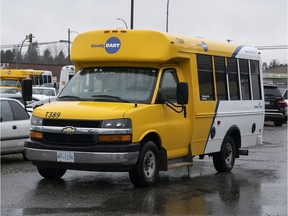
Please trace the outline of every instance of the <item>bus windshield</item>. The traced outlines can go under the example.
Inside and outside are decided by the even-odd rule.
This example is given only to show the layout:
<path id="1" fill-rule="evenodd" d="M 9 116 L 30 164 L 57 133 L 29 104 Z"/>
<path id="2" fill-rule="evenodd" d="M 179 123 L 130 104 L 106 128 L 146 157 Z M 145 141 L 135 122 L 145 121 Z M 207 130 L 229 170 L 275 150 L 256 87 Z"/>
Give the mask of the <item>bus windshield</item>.
<path id="1" fill-rule="evenodd" d="M 18 82 L 17 80 L 16 80 L 0 80 L 0 86 L 6 86 L 15 87 L 19 87 L 17 86 Z"/>
<path id="2" fill-rule="evenodd" d="M 89 68 L 83 69 L 77 73 L 75 75 L 67 84 L 59 96 L 57 100 L 70 100 L 99 101 L 116 102 L 139 103 L 151 103 L 153 92 L 156 82 L 159 69 L 149 68 L 121 67 L 98 67 L 96 68 Z"/>

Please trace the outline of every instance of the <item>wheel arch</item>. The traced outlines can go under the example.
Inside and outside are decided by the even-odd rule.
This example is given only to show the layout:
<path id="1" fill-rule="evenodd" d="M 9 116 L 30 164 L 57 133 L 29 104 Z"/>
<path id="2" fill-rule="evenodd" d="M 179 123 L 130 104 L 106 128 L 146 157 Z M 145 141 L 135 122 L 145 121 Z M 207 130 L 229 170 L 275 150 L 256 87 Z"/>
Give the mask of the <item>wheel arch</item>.
<path id="1" fill-rule="evenodd" d="M 236 158 L 239 158 L 239 150 L 241 147 L 241 132 L 238 126 L 236 125 L 234 125 L 230 127 L 225 136 L 223 140 L 225 140 L 228 136 L 232 137 L 235 142 L 236 152 Z"/>
<path id="2" fill-rule="evenodd" d="M 149 133 L 145 134 L 141 140 L 141 148 L 149 141 L 153 141 L 158 149 L 159 153 L 159 157 L 160 169 L 162 171 L 167 171 L 168 167 L 167 160 L 167 153 L 166 149 L 162 147 L 162 143 L 160 135 L 155 131 L 150 131 Z"/>

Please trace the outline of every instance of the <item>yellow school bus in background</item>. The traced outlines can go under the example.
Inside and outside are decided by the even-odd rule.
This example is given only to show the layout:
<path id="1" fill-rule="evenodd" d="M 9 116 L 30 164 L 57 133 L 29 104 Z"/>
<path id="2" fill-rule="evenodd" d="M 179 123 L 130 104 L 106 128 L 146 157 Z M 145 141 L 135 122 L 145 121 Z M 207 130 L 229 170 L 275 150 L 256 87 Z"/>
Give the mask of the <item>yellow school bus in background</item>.
<path id="1" fill-rule="evenodd" d="M 55 102 L 46 104 L 35 109 L 31 121 L 30 140 L 25 142 L 25 156 L 36 165 L 41 176 L 48 178 L 61 178 L 67 169 L 101 171 L 128 171 L 132 183 L 136 186 L 144 187 L 154 185 L 158 179 L 159 171 L 186 166 L 192 166 L 194 157 L 202 159 L 206 155 L 212 156 L 215 169 L 220 172 L 228 172 L 232 170 L 236 158 L 242 155 L 248 155 L 246 147 L 262 142 L 264 112 L 262 74 L 260 64 L 260 57 L 256 49 L 250 46 L 241 46 L 230 43 L 221 43 L 199 38 L 190 38 L 149 30 L 100 30 L 79 34 L 73 42 L 71 58 L 75 65 L 76 74 L 64 88 Z"/>
<path id="2" fill-rule="evenodd" d="M 15 87 L 16 88 L 21 89 L 21 81 L 24 79 L 32 79 L 33 85 L 40 85 L 46 83 L 52 83 L 52 72 L 50 71 L 39 70 L 27 69 L 0 69 L 0 87 L 3 88 Z"/>

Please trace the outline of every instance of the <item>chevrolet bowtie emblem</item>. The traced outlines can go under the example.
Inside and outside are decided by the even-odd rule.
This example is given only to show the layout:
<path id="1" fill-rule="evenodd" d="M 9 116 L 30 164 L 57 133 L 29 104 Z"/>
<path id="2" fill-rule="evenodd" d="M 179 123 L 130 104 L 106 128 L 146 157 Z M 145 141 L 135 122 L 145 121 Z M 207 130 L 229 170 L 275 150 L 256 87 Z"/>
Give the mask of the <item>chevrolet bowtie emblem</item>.
<path id="1" fill-rule="evenodd" d="M 76 130 L 77 129 L 71 126 L 66 126 L 68 127 L 63 128 L 62 132 L 68 135 L 73 135 L 71 134 L 75 133 Z"/>

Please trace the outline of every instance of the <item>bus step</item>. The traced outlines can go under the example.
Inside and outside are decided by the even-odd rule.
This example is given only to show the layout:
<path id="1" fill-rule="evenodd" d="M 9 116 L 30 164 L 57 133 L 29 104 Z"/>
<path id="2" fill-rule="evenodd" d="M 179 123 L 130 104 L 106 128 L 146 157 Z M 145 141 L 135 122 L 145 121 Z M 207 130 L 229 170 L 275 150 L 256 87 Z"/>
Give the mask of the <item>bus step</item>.
<path id="1" fill-rule="evenodd" d="M 239 156 L 240 155 L 248 156 L 249 152 L 248 150 L 241 150 L 240 148 L 239 152 Z"/>
<path id="2" fill-rule="evenodd" d="M 193 162 L 180 162 L 178 163 L 169 164 L 168 166 L 168 169 L 171 169 L 184 167 L 188 167 L 193 165 Z"/>

